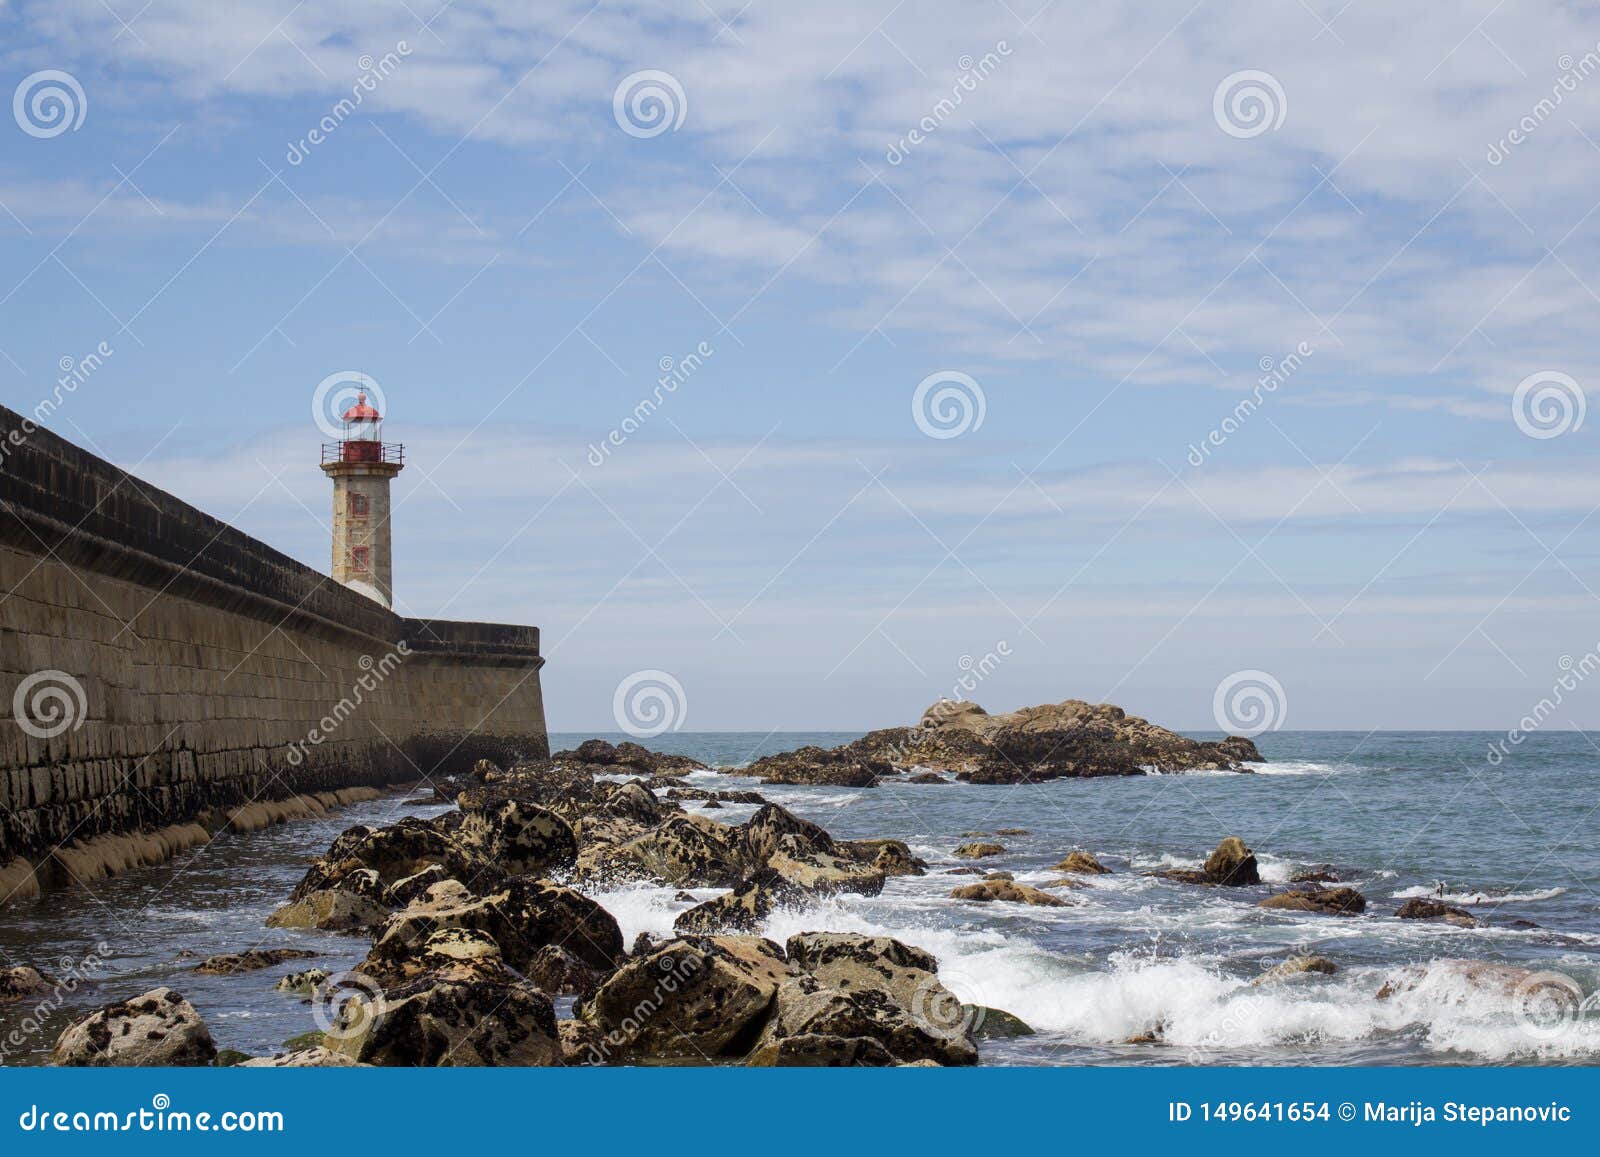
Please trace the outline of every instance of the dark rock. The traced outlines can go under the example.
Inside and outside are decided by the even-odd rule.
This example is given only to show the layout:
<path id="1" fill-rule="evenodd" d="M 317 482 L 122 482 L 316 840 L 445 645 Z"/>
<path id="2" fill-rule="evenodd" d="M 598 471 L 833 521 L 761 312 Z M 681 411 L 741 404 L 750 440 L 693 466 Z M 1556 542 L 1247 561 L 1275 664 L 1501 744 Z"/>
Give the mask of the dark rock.
<path id="1" fill-rule="evenodd" d="M 287 948 L 273 949 L 251 949 L 241 953 L 222 954 L 209 957 L 191 971 L 204 975 L 231 975 L 264 969 L 292 960 L 312 958 L 319 954 L 307 950 Z"/>
<path id="2" fill-rule="evenodd" d="M 283 992 L 305 997 L 315 997 L 323 988 L 331 977 L 325 969 L 313 968 L 287 974 L 278 980 L 274 987 L 274 991 Z"/>
<path id="3" fill-rule="evenodd" d="M 781 949 L 770 941 L 748 936 L 695 936 L 671 940 L 646 956 L 633 958 L 610 976 L 582 1007 L 581 1018 L 604 1036 L 612 1059 L 692 1059 L 743 1056 L 764 1022 L 778 987 L 792 974 Z"/>
<path id="4" fill-rule="evenodd" d="M 977 1052 L 968 1035 L 970 1024 L 958 998 L 937 979 L 937 962 L 931 954 L 890 938 L 841 933 L 803 933 L 790 938 L 785 948 L 794 967 L 816 979 L 821 986 L 849 994 L 869 994 L 879 1009 L 896 1009 L 908 1013 L 913 1027 L 885 1042 L 901 1061 L 933 1060 L 943 1064 L 963 1065 L 976 1063 Z"/>
<path id="5" fill-rule="evenodd" d="M 412 975 L 420 969 L 413 957 L 434 930 L 463 929 L 481 933 L 495 942 L 506 963 L 519 971 L 527 968 L 541 948 L 557 943 L 597 972 L 608 972 L 623 955 L 623 938 L 615 919 L 596 902 L 574 890 L 530 877 L 514 877 L 498 890 L 484 897 L 473 897 L 451 881 L 436 887 L 385 922 L 360 970 L 377 978 Z"/>
<path id="6" fill-rule="evenodd" d="M 1003 846 L 997 843 L 977 841 L 962 844 L 955 849 L 953 854 L 959 857 L 971 859 L 985 858 L 1003 854 L 1008 850 Z"/>
<path id="7" fill-rule="evenodd" d="M 58 986 L 58 982 L 38 969 L 26 965 L 0 969 L 0 1003 L 4 1003 L 52 993 Z"/>
<path id="8" fill-rule="evenodd" d="M 565 946 L 552 944 L 539 949 L 529 961 L 524 971 L 528 980 L 548 995 L 585 995 L 595 990 L 603 980 L 605 973 L 591 965 Z"/>
<path id="9" fill-rule="evenodd" d="M 1252 851 L 1238 837 L 1230 836 L 1222 840 L 1205 863 L 1203 870 L 1211 881 L 1221 886 L 1242 886 L 1255 885 L 1261 883 L 1257 861 Z"/>
<path id="10" fill-rule="evenodd" d="M 784 835 L 766 860 L 767 868 L 809 894 L 822 895 L 846 892 L 869 896 L 877 895 L 882 890 L 885 880 L 884 874 L 872 867 L 821 848 L 797 834 Z"/>
<path id="11" fill-rule="evenodd" d="M 821 785 L 845 787 L 874 787 L 879 776 L 895 774 L 893 766 L 886 762 L 855 757 L 845 748 L 826 750 L 813 746 L 806 746 L 791 752 L 763 757 L 750 764 L 742 773 L 759 778 L 768 784 Z"/>
<path id="12" fill-rule="evenodd" d="M 332 1049 L 362 1063 L 397 1067 L 549 1066 L 563 1063 L 554 1010 L 549 997 L 528 983 L 481 980 L 454 981 L 427 975 L 410 984 L 387 990 L 377 1009 L 360 998 L 345 1003 L 327 1045 Z"/>
<path id="13" fill-rule="evenodd" d="M 1344 916 L 1355 916 L 1365 911 L 1366 901 L 1360 892 L 1347 887 L 1307 891 L 1291 891 L 1278 894 L 1259 901 L 1257 906 L 1270 909 Z"/>
<path id="14" fill-rule="evenodd" d="M 975 1039 L 1008 1039 L 1036 1035 L 1036 1031 L 1019 1017 L 999 1009 L 965 1003 L 962 1007 L 966 1013 L 971 1027 L 971 1033 Z"/>
<path id="15" fill-rule="evenodd" d="M 745 832 L 701 816 L 672 816 L 657 827 L 615 849 L 614 857 L 617 862 L 630 864 L 648 876 L 672 885 L 695 887 L 732 887 L 752 868 L 745 840 Z"/>
<path id="16" fill-rule="evenodd" d="M 1463 927 L 1478 927 L 1478 921 L 1472 914 L 1460 908 L 1449 906 L 1433 900 L 1421 898 L 1412 898 L 1405 901 L 1396 912 L 1397 918 L 1433 921 L 1440 921 Z"/>
<path id="17" fill-rule="evenodd" d="M 786 836 L 792 836 L 803 846 L 822 851 L 831 851 L 834 847 L 834 840 L 824 829 L 776 804 L 767 804 L 754 813 L 743 825 L 743 836 L 750 863 L 764 865 Z"/>
<path id="18" fill-rule="evenodd" d="M 679 914 L 674 923 L 674 930 L 688 934 L 708 934 L 757 931 L 778 907 L 802 904 L 809 898 L 809 894 L 772 869 L 761 869 L 740 883 L 731 891 Z"/>
<path id="19" fill-rule="evenodd" d="M 461 843 L 509 875 L 533 874 L 540 875 L 573 865 L 578 851 L 577 839 L 570 824 L 560 816 L 538 805 L 516 800 L 505 800 L 489 811 L 466 812 L 457 836 Z"/>
<path id="20" fill-rule="evenodd" d="M 1341 875 L 1329 865 L 1318 865 L 1313 867 L 1300 870 L 1290 876 L 1289 882 L 1293 884 L 1306 883 L 1338 883 L 1342 881 Z"/>

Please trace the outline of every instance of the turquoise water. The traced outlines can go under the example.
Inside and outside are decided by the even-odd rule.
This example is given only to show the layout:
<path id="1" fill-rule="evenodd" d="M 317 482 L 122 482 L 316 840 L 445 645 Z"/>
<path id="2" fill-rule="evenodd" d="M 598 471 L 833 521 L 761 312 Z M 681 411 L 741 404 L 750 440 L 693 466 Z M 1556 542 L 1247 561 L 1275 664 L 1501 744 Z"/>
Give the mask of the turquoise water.
<path id="1" fill-rule="evenodd" d="M 1451 959 L 1489 960 L 1562 975 L 1582 994 L 1600 987 L 1600 851 L 1592 776 L 1600 755 L 1580 733 L 1535 734 L 1496 768 L 1484 760 L 1493 733 L 1280 733 L 1257 738 L 1267 761 L 1254 774 L 1200 773 L 1003 786 L 762 787 L 743 777 L 697 773 L 696 783 L 727 788 L 752 786 L 842 837 L 897 836 L 933 865 L 927 877 L 893 879 L 877 898 L 845 897 L 774 917 L 766 931 L 778 941 L 799 930 L 839 929 L 894 935 L 935 952 L 945 982 L 966 999 L 1017 1013 L 1039 1030 L 1036 1036 L 984 1045 L 985 1061 L 1004 1064 L 1384 1064 L 1591 1063 L 1600 1057 L 1600 1026 L 1581 1018 L 1527 1026 L 1508 993 L 1439 967 L 1385 1000 L 1378 991 L 1416 965 Z M 359 939 L 268 931 L 260 923 L 343 826 L 429 813 L 387 799 L 347 809 L 335 818 L 224 838 L 176 862 L 7 909 L 0 918 L 0 960 L 57 969 L 105 941 L 110 964 L 5 1056 L 8 1063 L 37 1063 L 70 1013 L 167 983 L 198 1004 L 222 1046 L 261 1052 L 315 1026 L 307 1007 L 270 989 L 281 969 L 229 978 L 194 977 L 178 953 L 235 951 L 254 946 L 311 946 L 330 970 L 354 964 L 366 951 Z M 1076 846 L 1094 851 L 1114 872 L 1066 893 L 1074 905 L 1057 909 L 951 901 L 953 850 L 968 831 L 1023 827 L 1029 834 L 997 837 L 1008 852 L 983 863 L 1039 885 L 1058 877 L 1047 868 Z M 1367 915 L 1350 919 L 1262 911 L 1253 903 L 1298 870 L 1328 864 L 1369 899 Z M 675 733 L 650 739 L 648 746 L 730 765 L 803 744 L 848 742 L 851 734 Z M 1187 887 L 1140 874 L 1163 867 L 1197 865 L 1224 835 L 1239 835 L 1256 850 L 1269 886 L 1243 890 Z M 641 930 L 665 933 L 685 904 L 669 889 L 638 887 L 596 894 L 632 935 Z M 1395 919 L 1394 910 L 1412 895 L 1439 895 L 1485 921 L 1474 930 Z M 1308 951 L 1338 962 L 1338 974 L 1268 987 L 1249 985 L 1267 966 Z M 20 1025 L 21 1010 L 0 1010 L 0 1043 Z M 728 805 L 707 815 L 737 823 L 753 808 Z M 1157 1030 L 1163 1044 L 1124 1043 Z M 588 737 L 553 735 L 557 748 Z"/>

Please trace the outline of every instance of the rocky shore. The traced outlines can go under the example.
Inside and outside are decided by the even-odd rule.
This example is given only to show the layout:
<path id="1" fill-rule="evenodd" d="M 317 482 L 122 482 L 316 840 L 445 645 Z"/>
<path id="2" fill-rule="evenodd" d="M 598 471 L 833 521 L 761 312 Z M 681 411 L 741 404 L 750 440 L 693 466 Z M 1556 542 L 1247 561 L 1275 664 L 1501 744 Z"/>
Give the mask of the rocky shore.
<path id="1" fill-rule="evenodd" d="M 894 876 L 928 876 L 929 866 L 899 838 L 842 839 L 755 792 L 704 790 L 706 764 L 633 744 L 590 740 L 570 751 L 504 768 L 484 760 L 470 773 L 437 785 L 428 803 L 451 805 L 443 814 L 342 831 L 266 921 L 267 927 L 365 939 L 365 959 L 340 974 L 312 967 L 280 977 L 275 988 L 309 1003 L 320 1031 L 293 1039 L 279 1052 L 252 1058 L 220 1046 L 196 1008 L 171 986 L 132 996 L 80 1017 L 61 1034 L 50 1059 L 61 1065 L 439 1066 L 444 1065 L 971 1065 L 981 1038 L 1033 1031 L 1009 1011 L 967 1005 L 941 981 L 935 955 L 890 936 L 817 930 L 770 940 L 761 934 L 781 909 L 793 929 L 819 901 L 842 894 L 876 896 Z M 917 727 L 886 729 L 833 749 L 810 747 L 761 759 L 741 771 L 769 783 L 868 786 L 886 778 L 993 783 L 1199 769 L 1239 771 L 1262 758 L 1248 739 L 1195 742 L 1109 706 L 1068 702 L 993 716 L 971 703 L 936 703 Z M 1022 883 L 1006 869 L 1010 839 L 1030 833 L 1003 827 L 952 840 L 945 904 L 1022 912 L 1073 908 L 1132 868 L 1087 848 L 1061 848 L 1053 880 L 1036 870 Z M 1142 873 L 1261 909 L 1263 918 L 1359 919 L 1369 901 L 1329 865 L 1311 865 L 1269 884 L 1246 841 L 1230 835 L 1197 866 Z M 629 943 L 604 897 L 635 883 L 680 890 L 671 935 L 640 934 Z M 259 947 L 195 959 L 189 971 L 246 986 L 256 971 L 317 956 L 304 948 Z M 1309 983 L 1341 970 L 1333 959 L 1305 954 L 1275 965 L 1251 986 Z M 1440 901 L 1410 898 L 1394 917 L 1472 928 L 1480 919 Z M 40 992 L 50 979 L 23 967 L 6 974 L 0 1000 Z M 723 801 L 756 809 L 742 824 L 723 823 L 702 813 Z M 1163 1044 L 1164 1025 L 1154 1021 L 1124 1044 Z M 1489 985 L 1525 979 L 1454 962 Z M 1373 998 L 1421 982 L 1407 974 Z"/>
<path id="2" fill-rule="evenodd" d="M 781 945 L 751 933 L 776 906 L 843 892 L 876 894 L 888 876 L 926 870 L 900 840 L 839 841 L 815 824 L 765 800 L 744 824 L 730 825 L 687 812 L 668 794 L 685 791 L 678 774 L 704 765 L 630 745 L 589 741 L 574 751 L 504 769 L 483 761 L 471 775 L 437 790 L 458 807 L 427 821 L 411 815 L 388 827 L 350 827 L 315 861 L 267 925 L 370 937 L 368 956 L 346 975 L 295 974 L 282 982 L 325 1008 L 326 1030 L 283 1054 L 248 1061 L 274 1065 L 544 1065 L 660 1063 L 871 1065 L 975 1063 L 974 1016 L 938 979 L 935 958 L 890 938 L 819 932 L 796 935 Z M 51 1059 L 69 1065 L 246 1063 L 217 1049 L 209 1028 L 181 994 L 166 987 L 102 1008 L 67 1028 Z M 729 891 L 682 913 L 674 938 L 626 943 L 614 917 L 579 889 L 635 881 Z M 231 977 L 311 954 L 293 950 L 254 950 L 207 958 L 194 971 Z M 564 997 L 571 1015 L 556 1016 Z"/>

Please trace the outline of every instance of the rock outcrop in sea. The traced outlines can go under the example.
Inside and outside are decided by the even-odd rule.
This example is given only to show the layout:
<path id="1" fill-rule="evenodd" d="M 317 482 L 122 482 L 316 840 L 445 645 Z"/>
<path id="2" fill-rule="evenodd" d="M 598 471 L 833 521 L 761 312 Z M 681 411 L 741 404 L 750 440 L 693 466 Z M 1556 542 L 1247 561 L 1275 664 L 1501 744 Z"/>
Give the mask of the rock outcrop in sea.
<path id="1" fill-rule="evenodd" d="M 773 784 L 818 784 L 849 787 L 872 787 L 881 779 L 910 774 L 913 782 L 934 782 L 927 777 L 936 772 L 953 773 L 957 780 L 983 784 L 1012 784 L 1056 779 L 1202 770 L 1247 771 L 1245 764 L 1264 761 L 1251 739 L 1231 736 L 1220 741 L 1195 741 L 1126 712 L 1120 707 L 1072 699 L 993 715 L 971 701 L 942 700 L 927 708 L 917 726 L 876 730 L 853 742 L 828 749 L 809 746 L 759 759 L 739 771 Z"/>

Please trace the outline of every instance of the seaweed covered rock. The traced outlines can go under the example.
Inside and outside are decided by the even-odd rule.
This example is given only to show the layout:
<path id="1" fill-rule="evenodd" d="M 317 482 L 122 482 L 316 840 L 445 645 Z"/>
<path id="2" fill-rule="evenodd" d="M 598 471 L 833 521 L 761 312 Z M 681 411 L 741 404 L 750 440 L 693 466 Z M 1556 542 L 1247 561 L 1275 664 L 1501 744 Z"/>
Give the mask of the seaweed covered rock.
<path id="1" fill-rule="evenodd" d="M 432 932 L 444 929 L 463 929 L 479 932 L 493 941 L 509 966 L 524 971 L 546 945 L 560 945 L 596 972 L 608 972 L 622 956 L 624 947 L 620 929 L 613 917 L 595 901 L 571 889 L 530 877 L 515 877 L 487 896 L 472 896 L 452 880 L 433 887 L 425 895 L 387 919 L 360 970 L 378 978 L 404 977 L 420 970 L 413 958 Z"/>
<path id="2" fill-rule="evenodd" d="M 429 974 L 409 984 L 386 990 L 381 999 L 354 998 L 343 1005 L 333 1031 L 328 1036 L 327 1047 L 358 1062 L 381 1066 L 436 1067 L 561 1065 L 562 1057 L 554 1009 L 549 997 L 527 982 L 512 980 L 457 980 Z"/>
<path id="3" fill-rule="evenodd" d="M 846 933 L 804 933 L 791 937 L 785 946 L 791 965 L 799 972 L 814 978 L 820 985 L 853 996 L 866 996 L 880 1009 L 894 1007 L 909 1017 L 913 1027 L 884 1043 L 902 1061 L 931 1060 L 944 1065 L 976 1064 L 977 1052 L 969 1036 L 970 1024 L 959 999 L 937 979 L 937 961 L 931 954 L 887 937 L 872 937 Z"/>
<path id="4" fill-rule="evenodd" d="M 671 817 L 652 830 L 616 848 L 613 856 L 617 863 L 631 864 L 644 875 L 672 885 L 694 887 L 731 887 L 746 875 L 751 865 L 742 831 L 701 816 L 678 815 Z"/>
<path id="5" fill-rule="evenodd" d="M 1258 864 L 1253 852 L 1238 837 L 1230 836 L 1222 840 L 1200 869 L 1179 868 L 1165 869 L 1151 874 L 1157 877 L 1190 884 L 1240 887 L 1261 884 Z"/>
<path id="6" fill-rule="evenodd" d="M 1230 836 L 1222 840 L 1206 861 L 1203 870 L 1212 882 L 1225 886 L 1243 886 L 1259 884 L 1261 880 L 1255 855 L 1238 837 Z"/>
<path id="7" fill-rule="evenodd" d="M 1278 983 L 1309 975 L 1330 975 L 1338 972 L 1338 965 L 1333 961 L 1320 955 L 1305 955 L 1291 958 L 1276 965 L 1265 971 L 1251 982 L 1252 986 L 1260 986 Z"/>
<path id="8" fill-rule="evenodd" d="M 206 959 L 192 970 L 201 975 L 230 975 L 260 970 L 293 960 L 312 958 L 318 954 L 309 950 L 286 948 L 273 949 L 249 949 L 244 952 L 214 955 Z"/>
<path id="9" fill-rule="evenodd" d="M 808 747 L 758 760 L 748 771 L 781 782 L 866 786 L 870 780 L 898 772 L 912 772 L 917 783 L 949 782 L 931 773 L 955 772 L 962 781 L 983 784 L 1024 783 L 1066 777 L 1140 775 L 1144 770 L 1175 771 L 1212 769 L 1240 771 L 1262 758 L 1251 740 L 1233 736 L 1217 742 L 1192 740 L 1110 705 L 1071 699 L 992 715 L 974 702 L 942 700 L 927 709 L 916 727 L 885 728 L 833 749 Z"/>
<path id="10" fill-rule="evenodd" d="M 1362 913 L 1366 906 L 1365 896 L 1354 889 L 1346 887 L 1339 888 L 1289 891 L 1268 897 L 1258 902 L 1259 907 L 1276 910 L 1312 913 L 1341 916 L 1354 916 Z"/>
<path id="11" fill-rule="evenodd" d="M 538 805 L 512 799 L 498 803 L 493 809 L 466 813 L 456 836 L 460 842 L 507 874 L 516 875 L 529 874 L 542 875 L 574 864 L 578 850 L 577 839 L 570 824 L 560 816 Z"/>
<path id="12" fill-rule="evenodd" d="M 689 936 L 672 940 L 630 961 L 610 976 L 582 1006 L 581 1018 L 605 1039 L 612 1060 L 743 1057 L 763 1026 L 777 988 L 792 974 L 781 948 L 770 941 L 750 936 Z"/>
<path id="13" fill-rule="evenodd" d="M 51 1053 L 52 1064 L 79 1067 L 160 1066 L 208 1066 L 215 1060 L 218 1052 L 208 1027 L 193 1006 L 180 994 L 163 986 L 126 1001 L 113 1003 L 76 1020 L 62 1032 Z"/>
<path id="14" fill-rule="evenodd" d="M 874 867 L 814 846 L 795 835 L 785 835 L 766 860 L 766 868 L 804 891 L 816 895 L 826 895 L 844 892 L 873 896 L 882 891 L 886 875 Z"/>
<path id="15" fill-rule="evenodd" d="M 1395 913 L 1397 918 L 1443 922 L 1462 927 L 1476 927 L 1479 923 L 1472 914 L 1460 908 L 1450 906 L 1434 900 L 1421 898 L 1414 898 L 1406 900 Z"/>
<path id="16" fill-rule="evenodd" d="M 17 966 L 0 969 L 0 1003 L 4 1003 L 49 994 L 57 988 L 57 982 L 47 974 L 29 966 Z"/>
<path id="17" fill-rule="evenodd" d="M 832 850 L 835 841 L 821 826 L 798 816 L 777 804 L 767 804 L 756 811 L 743 825 L 744 842 L 750 861 L 757 864 L 764 864 L 777 848 L 781 840 L 787 836 L 795 837 L 803 846 L 825 851 Z"/>
<path id="18" fill-rule="evenodd" d="M 956 887 L 950 894 L 952 898 L 980 902 L 1004 902 L 1046 907 L 1068 907 L 1068 901 L 1025 884 L 1019 884 L 1007 879 L 987 879 L 980 882 Z"/>
<path id="19" fill-rule="evenodd" d="M 237 1067 L 245 1068 L 355 1067 L 360 1063 L 349 1056 L 319 1045 L 264 1057 L 258 1057 L 239 1062 Z"/>
<path id="20" fill-rule="evenodd" d="M 1092 853 L 1075 849 L 1054 866 L 1056 870 L 1076 874 L 1110 874 L 1110 869 L 1104 866 Z"/>
<path id="21" fill-rule="evenodd" d="M 709 934 L 732 932 L 755 932 L 779 907 L 800 905 L 809 898 L 809 894 L 772 869 L 761 869 L 735 886 L 732 890 L 680 913 L 674 923 L 674 929 L 680 933 Z"/>
<path id="22" fill-rule="evenodd" d="M 741 774 L 754 776 L 769 784 L 818 785 L 845 787 L 873 787 L 880 776 L 893 776 L 897 770 L 887 760 L 868 758 L 847 746 L 829 750 L 809 744 L 794 751 L 761 757 L 741 770 Z"/>

